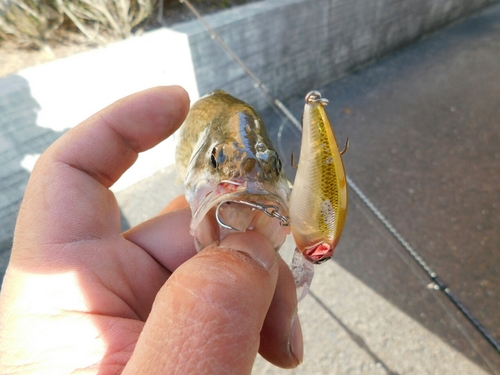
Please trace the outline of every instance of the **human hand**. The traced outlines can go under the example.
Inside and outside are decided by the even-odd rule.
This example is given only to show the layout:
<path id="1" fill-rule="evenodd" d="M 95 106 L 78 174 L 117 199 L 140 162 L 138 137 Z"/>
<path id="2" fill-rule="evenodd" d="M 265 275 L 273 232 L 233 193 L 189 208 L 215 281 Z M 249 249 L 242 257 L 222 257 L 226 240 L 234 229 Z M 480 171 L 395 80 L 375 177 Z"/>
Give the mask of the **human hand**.
<path id="1" fill-rule="evenodd" d="M 119 208 L 109 187 L 134 163 L 139 153 L 154 146 L 174 132 L 187 114 L 190 99 L 180 87 L 157 87 L 125 98 L 104 109 L 65 134 L 40 157 L 32 173 L 18 217 L 11 259 L 0 294 L 0 374 L 65 374 L 69 373 L 130 374 L 209 374 L 249 374 L 258 350 L 267 360 L 281 367 L 296 367 L 302 359 L 302 337 L 296 311 L 296 298 L 292 274 L 264 236 L 253 232 L 232 235 L 196 254 L 189 231 L 190 212 L 184 199 L 177 199 L 160 215 L 122 234 L 120 230 Z"/>

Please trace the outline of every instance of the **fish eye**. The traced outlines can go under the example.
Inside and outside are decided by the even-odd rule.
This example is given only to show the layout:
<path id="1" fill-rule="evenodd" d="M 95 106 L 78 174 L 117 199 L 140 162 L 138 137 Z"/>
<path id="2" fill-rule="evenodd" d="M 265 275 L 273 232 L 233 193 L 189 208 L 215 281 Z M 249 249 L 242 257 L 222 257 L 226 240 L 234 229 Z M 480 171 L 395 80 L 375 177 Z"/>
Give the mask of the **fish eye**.
<path id="1" fill-rule="evenodd" d="M 212 167 L 212 168 L 217 169 L 224 165 L 227 159 L 227 157 L 224 151 L 224 145 L 220 144 L 212 148 L 210 159 L 210 163 Z"/>
<path id="2" fill-rule="evenodd" d="M 210 161 L 211 165 L 214 169 L 218 167 L 217 158 L 216 159 L 217 153 L 217 149 L 215 146 L 212 150 L 210 158 Z"/>

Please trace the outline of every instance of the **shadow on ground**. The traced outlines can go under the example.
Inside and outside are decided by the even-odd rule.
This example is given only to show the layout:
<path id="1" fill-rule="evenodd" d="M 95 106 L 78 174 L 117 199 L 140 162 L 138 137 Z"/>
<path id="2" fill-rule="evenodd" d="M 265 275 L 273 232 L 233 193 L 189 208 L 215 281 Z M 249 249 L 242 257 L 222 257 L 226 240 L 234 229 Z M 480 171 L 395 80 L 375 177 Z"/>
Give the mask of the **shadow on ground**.
<path id="1" fill-rule="evenodd" d="M 331 102 L 327 108 L 340 145 L 348 135 L 352 144 L 344 159 L 347 173 L 489 331 L 496 339 L 500 341 L 500 253 L 496 250 L 500 245 L 500 136 L 498 99 L 500 95 L 500 7 L 496 6 L 464 22 L 320 90 Z M 356 217 L 349 215 L 344 235 L 334 259 L 349 272 L 414 319 L 487 370 L 491 371 L 473 346 L 477 347 L 494 367 L 500 369 L 500 357 L 447 300 L 434 290 L 425 287 L 431 282 L 351 189 L 350 204 L 357 207 Z M 286 160 L 293 149 L 298 152 L 299 144 L 294 131 L 285 130 L 282 142 Z M 281 118 L 272 111 L 263 115 L 276 137 Z M 303 98 L 295 98 L 286 103 L 298 119 L 302 113 Z"/>
<path id="2" fill-rule="evenodd" d="M 13 75 L 0 79 L 0 227 L 0 284 L 3 278 L 9 259 L 16 219 L 30 174 L 30 169 L 39 154 L 43 153 L 47 147 L 60 137 L 64 133 L 41 127 L 37 125 L 37 113 L 41 110 L 38 102 L 32 97 L 29 82 L 20 76 Z M 128 229 L 129 225 L 125 217 L 122 214 L 122 229 Z"/>

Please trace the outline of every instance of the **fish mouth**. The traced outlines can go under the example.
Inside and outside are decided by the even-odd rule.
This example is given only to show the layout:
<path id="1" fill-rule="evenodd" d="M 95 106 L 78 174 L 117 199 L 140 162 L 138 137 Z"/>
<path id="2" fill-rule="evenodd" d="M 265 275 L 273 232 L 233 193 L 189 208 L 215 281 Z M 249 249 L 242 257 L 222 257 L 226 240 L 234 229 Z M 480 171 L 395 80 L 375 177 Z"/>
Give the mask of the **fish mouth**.
<path id="1" fill-rule="evenodd" d="M 244 232 L 250 230 L 259 232 L 268 239 L 276 250 L 280 248 L 289 233 L 288 207 L 280 196 L 271 192 L 261 186 L 256 186 L 247 182 L 231 181 L 221 181 L 216 189 L 207 194 L 193 214 L 191 225 L 191 233 L 195 239 L 196 247 L 198 251 L 232 233 Z"/>

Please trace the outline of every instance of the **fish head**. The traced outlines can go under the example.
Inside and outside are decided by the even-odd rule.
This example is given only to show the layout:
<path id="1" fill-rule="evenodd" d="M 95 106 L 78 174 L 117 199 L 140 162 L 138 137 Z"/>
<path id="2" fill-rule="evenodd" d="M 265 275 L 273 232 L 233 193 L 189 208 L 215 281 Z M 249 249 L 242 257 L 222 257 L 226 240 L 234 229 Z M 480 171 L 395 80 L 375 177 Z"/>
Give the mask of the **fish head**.
<path id="1" fill-rule="evenodd" d="M 276 207 L 280 215 L 288 216 L 289 183 L 284 174 L 282 163 L 259 118 L 243 111 L 239 111 L 228 119 L 229 124 L 225 124 L 224 129 L 232 129 L 232 131 L 218 134 L 201 134 L 189 164 L 185 182 L 187 199 L 190 204 L 193 214 L 191 228 L 198 250 L 234 231 L 258 230 L 269 238 L 275 248 L 279 248 L 290 231 L 275 217 L 270 216 L 263 211 L 240 202 L 252 202 L 263 207 L 270 206 Z M 207 131 L 214 128 L 206 127 Z"/>

